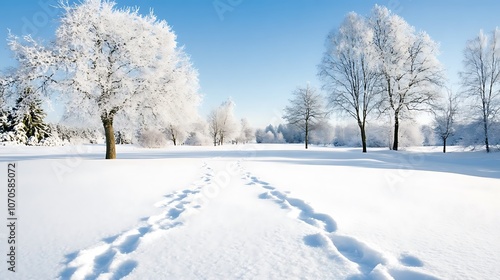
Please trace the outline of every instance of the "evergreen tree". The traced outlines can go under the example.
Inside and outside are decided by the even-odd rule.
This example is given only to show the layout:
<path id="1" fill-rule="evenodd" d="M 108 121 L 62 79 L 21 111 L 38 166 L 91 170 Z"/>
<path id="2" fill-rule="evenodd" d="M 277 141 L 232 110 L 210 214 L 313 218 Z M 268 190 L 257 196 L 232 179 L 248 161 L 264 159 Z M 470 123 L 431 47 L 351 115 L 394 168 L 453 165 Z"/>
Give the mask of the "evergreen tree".
<path id="1" fill-rule="evenodd" d="M 1 108 L 0 109 L 0 133 L 7 132 L 8 130 L 9 125 L 8 122 L 8 113 Z"/>
<path id="2" fill-rule="evenodd" d="M 16 135 L 17 140 L 25 144 L 31 139 L 36 143 L 50 136 L 50 128 L 44 121 L 46 114 L 42 108 L 42 100 L 36 95 L 32 89 L 28 87 L 29 88 L 24 89 L 19 98 L 17 99 L 16 104 L 12 111 L 10 118 L 10 122 L 11 129 Z"/>
<path id="3" fill-rule="evenodd" d="M 7 132 L 9 126 L 8 121 L 8 113 L 5 109 L 4 93 L 3 86 L 2 84 L 2 86 L 0 89 L 0 133 L 1 133 Z"/>

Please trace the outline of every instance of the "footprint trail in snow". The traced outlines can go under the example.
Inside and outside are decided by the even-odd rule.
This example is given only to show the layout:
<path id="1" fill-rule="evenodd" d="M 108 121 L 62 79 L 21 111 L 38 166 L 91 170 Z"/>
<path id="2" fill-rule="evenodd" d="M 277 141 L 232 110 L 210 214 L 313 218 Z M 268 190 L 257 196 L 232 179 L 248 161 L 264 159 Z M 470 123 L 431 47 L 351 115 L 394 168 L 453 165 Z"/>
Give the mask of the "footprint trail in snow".
<path id="1" fill-rule="evenodd" d="M 239 167 L 242 174 L 244 174 L 242 179 L 246 180 L 248 186 L 253 186 L 262 188 L 265 191 L 259 195 L 260 199 L 270 200 L 276 203 L 283 209 L 290 211 L 290 216 L 318 229 L 318 233 L 304 236 L 303 242 L 308 246 L 320 249 L 333 258 L 339 255 L 357 266 L 360 274 L 351 279 L 440 279 L 423 271 L 420 267 L 424 266 L 422 262 L 416 257 L 406 254 L 402 255 L 399 260 L 376 250 L 354 237 L 343 235 L 337 233 L 337 224 L 333 218 L 326 214 L 316 212 L 311 205 L 300 199 L 290 197 L 288 194 L 281 192 L 266 182 L 259 179 L 251 173 L 246 171 L 241 165 Z"/>
<path id="2" fill-rule="evenodd" d="M 66 256 L 65 267 L 59 275 L 59 279 L 121 279 L 131 273 L 137 267 L 138 262 L 133 259 L 132 254 L 142 242 L 151 242 L 156 238 L 169 230 L 184 225 L 184 217 L 197 212 L 203 203 L 201 189 L 212 184 L 213 176 L 213 170 L 205 163 L 203 166 L 203 174 L 202 178 L 195 182 L 192 187 L 166 195 L 164 199 L 154 205 L 164 209 L 160 214 L 151 216 L 143 219 L 139 225 L 118 235 L 109 237 L 104 239 L 99 243 L 89 248 L 70 254 Z"/>

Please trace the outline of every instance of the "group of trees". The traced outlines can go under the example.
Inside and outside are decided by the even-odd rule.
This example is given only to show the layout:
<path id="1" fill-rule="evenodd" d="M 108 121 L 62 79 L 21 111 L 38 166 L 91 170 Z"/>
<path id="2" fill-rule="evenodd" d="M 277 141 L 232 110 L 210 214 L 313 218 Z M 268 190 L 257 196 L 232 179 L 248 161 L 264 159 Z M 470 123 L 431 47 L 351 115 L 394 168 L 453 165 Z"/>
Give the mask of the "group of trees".
<path id="1" fill-rule="evenodd" d="M 385 7 L 375 6 L 369 18 L 353 13 L 348 14 L 341 26 L 330 33 L 327 38 L 326 45 L 327 49 L 319 66 L 319 76 L 323 83 L 323 89 L 329 93 L 330 105 L 339 112 L 345 113 L 355 119 L 360 131 L 362 146 L 365 153 L 367 140 L 366 125 L 371 114 L 385 115 L 392 120 L 393 128 L 392 149 L 398 150 L 400 126 L 401 119 L 411 117 L 411 112 L 430 109 L 433 103 L 439 99 L 440 91 L 444 78 L 442 68 L 437 58 L 438 52 L 437 44 L 424 32 L 418 32 L 403 19 L 392 13 Z"/>
<path id="2" fill-rule="evenodd" d="M 246 143 L 252 141 L 254 138 L 254 133 L 247 120 L 243 118 L 238 122 L 234 114 L 235 103 L 230 99 L 221 104 L 219 107 L 213 109 L 209 114 L 207 120 L 209 130 L 209 134 L 212 140 L 213 146 L 222 145 L 226 142 L 239 143 Z"/>
<path id="3" fill-rule="evenodd" d="M 306 149 L 308 145 L 310 131 L 314 129 L 316 124 L 323 122 L 327 113 L 324 106 L 342 115 L 346 115 L 354 119 L 359 129 L 362 151 L 366 153 L 368 140 L 367 123 L 373 120 L 389 120 L 392 137 L 388 147 L 394 150 L 399 150 L 402 123 L 415 117 L 415 112 L 429 112 L 434 114 L 434 130 L 443 143 L 443 152 L 446 152 L 447 139 L 454 134 L 457 123 L 458 107 L 457 95 L 446 89 L 443 68 L 438 59 L 438 44 L 432 40 L 428 34 L 422 31 L 418 32 L 402 18 L 384 7 L 376 5 L 368 17 L 361 16 L 353 12 L 348 14 L 340 26 L 329 33 L 326 42 L 326 50 L 319 66 L 318 74 L 323 84 L 322 88 L 327 94 L 327 101 L 311 87 L 301 88 L 294 92 L 289 106 L 285 108 L 284 119 L 302 130 Z M 497 114 L 500 110 L 500 29 L 496 28 L 489 37 L 481 31 L 477 37 L 467 43 L 464 54 L 464 71 L 460 73 L 462 84 L 460 95 L 474 114 L 468 117 L 483 123 L 483 143 L 486 147 L 486 152 L 490 151 L 490 138 L 492 126 L 499 125 Z"/>

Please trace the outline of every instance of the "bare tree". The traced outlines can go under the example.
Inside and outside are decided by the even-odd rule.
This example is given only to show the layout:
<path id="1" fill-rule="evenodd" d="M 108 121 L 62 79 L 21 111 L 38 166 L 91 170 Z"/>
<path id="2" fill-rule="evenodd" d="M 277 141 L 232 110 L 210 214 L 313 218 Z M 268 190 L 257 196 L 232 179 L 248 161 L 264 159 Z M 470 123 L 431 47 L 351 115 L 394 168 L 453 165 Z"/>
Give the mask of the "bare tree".
<path id="1" fill-rule="evenodd" d="M 374 43 L 378 58 L 380 72 L 383 81 L 381 85 L 386 93 L 385 104 L 382 111 L 388 111 L 394 120 L 393 150 L 398 150 L 400 119 L 407 116 L 410 111 L 416 111 L 429 110 L 431 105 L 439 95 L 440 88 L 443 80 L 443 71 L 440 63 L 437 58 L 438 52 L 438 45 L 424 32 L 417 32 L 403 18 L 391 13 L 386 7 L 375 6 L 370 19 L 370 23 L 374 33 Z"/>
<path id="2" fill-rule="evenodd" d="M 490 126 L 500 109 L 500 29 L 497 28 L 492 32 L 491 37 L 485 34 L 481 30 L 477 37 L 467 42 L 467 45 L 464 52 L 464 71 L 460 73 L 464 93 L 475 102 L 473 108 L 479 113 L 483 125 L 484 139 L 484 143 L 486 147 L 486 151 L 490 153 L 489 140 L 489 130 Z"/>
<path id="3" fill-rule="evenodd" d="M 209 128 L 209 133 L 211 138 L 212 138 L 214 146 L 217 146 L 219 137 L 219 127 L 220 125 L 218 119 L 218 111 L 217 109 L 213 109 L 209 114 L 207 120 Z"/>
<path id="4" fill-rule="evenodd" d="M 457 97 L 449 90 L 444 103 L 437 106 L 433 109 L 434 118 L 435 130 L 439 137 L 442 141 L 443 145 L 443 153 L 447 153 L 446 152 L 447 139 L 454 134 L 455 130 L 455 120 L 457 113 L 458 109 L 457 102 Z"/>
<path id="5" fill-rule="evenodd" d="M 373 32 L 364 18 L 354 13 L 349 13 L 337 31 L 334 31 L 329 34 L 326 44 L 327 50 L 319 67 L 319 75 L 323 82 L 323 88 L 330 93 L 329 100 L 334 109 L 339 109 L 341 113 L 346 113 L 355 119 L 360 130 L 363 154 L 367 152 L 367 147 L 366 124 L 368 116 L 378 103 L 379 87 L 379 76 L 373 41 Z"/>
<path id="6" fill-rule="evenodd" d="M 316 89 L 308 85 L 304 88 L 297 88 L 293 93 L 293 97 L 290 101 L 289 99 L 290 105 L 286 107 L 285 106 L 283 118 L 287 120 L 289 124 L 297 126 L 305 133 L 304 140 L 306 149 L 308 149 L 309 135 L 310 131 L 313 130 L 315 125 L 326 118 L 327 112 L 325 109 L 324 100 L 322 96 L 318 93 Z"/>

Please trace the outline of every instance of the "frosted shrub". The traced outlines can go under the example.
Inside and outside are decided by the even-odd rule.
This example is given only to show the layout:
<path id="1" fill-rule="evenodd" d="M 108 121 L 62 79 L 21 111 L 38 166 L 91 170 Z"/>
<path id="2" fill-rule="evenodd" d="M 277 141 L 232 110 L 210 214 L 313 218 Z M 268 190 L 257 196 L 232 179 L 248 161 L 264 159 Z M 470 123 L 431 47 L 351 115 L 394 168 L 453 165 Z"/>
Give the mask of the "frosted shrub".
<path id="1" fill-rule="evenodd" d="M 185 145 L 196 146 L 203 146 L 212 144 L 211 142 L 211 138 L 208 136 L 202 133 L 196 132 L 191 132 L 189 136 L 187 138 L 184 143 Z"/>
<path id="2" fill-rule="evenodd" d="M 138 141 L 140 146 L 146 148 L 161 148 L 166 146 L 167 144 L 167 140 L 166 136 L 162 133 L 156 130 L 144 130 L 141 134 Z"/>

